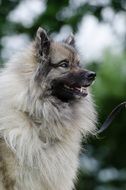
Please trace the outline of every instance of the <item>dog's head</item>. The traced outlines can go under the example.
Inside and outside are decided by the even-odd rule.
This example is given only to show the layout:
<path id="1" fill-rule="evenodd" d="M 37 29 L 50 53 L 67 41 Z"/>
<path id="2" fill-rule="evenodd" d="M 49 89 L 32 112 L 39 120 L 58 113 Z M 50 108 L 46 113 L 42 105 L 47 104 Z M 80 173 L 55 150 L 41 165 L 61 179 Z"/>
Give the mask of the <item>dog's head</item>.
<path id="1" fill-rule="evenodd" d="M 49 37 L 44 29 L 40 28 L 39 28 L 36 35 L 35 46 L 36 53 L 36 57 L 39 67 L 38 65 L 37 71 L 35 75 L 35 80 L 41 85 L 43 81 L 46 81 L 47 86 L 46 87 L 46 91 L 48 91 L 50 95 L 61 100 L 63 102 L 67 102 L 75 100 L 82 97 L 86 97 L 88 94 L 87 88 L 91 85 L 97 75 L 94 72 L 87 70 L 82 69 L 80 65 L 80 61 L 78 53 L 75 47 L 75 43 L 74 38 L 72 35 L 70 36 L 64 41 L 60 43 L 52 41 Z"/>

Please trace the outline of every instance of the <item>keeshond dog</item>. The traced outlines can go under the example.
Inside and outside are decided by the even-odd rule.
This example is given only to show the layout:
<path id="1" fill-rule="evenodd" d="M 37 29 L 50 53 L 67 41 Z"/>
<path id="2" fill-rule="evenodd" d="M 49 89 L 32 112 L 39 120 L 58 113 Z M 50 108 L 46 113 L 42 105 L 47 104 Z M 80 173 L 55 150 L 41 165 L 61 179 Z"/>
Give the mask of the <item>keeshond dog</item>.
<path id="1" fill-rule="evenodd" d="M 95 79 L 96 75 L 95 73 L 81 68 L 79 56 L 75 46 L 75 41 L 73 36 L 70 36 L 62 42 L 55 42 L 49 37 L 44 29 L 40 28 L 37 31 L 35 39 L 25 50 L 12 58 L 1 72 L 0 75 L 0 190 L 73 190 L 76 178 L 79 160 L 80 143 L 83 136 L 85 140 L 89 134 L 94 134 L 95 130 L 96 116 L 94 107 L 91 96 L 89 92 L 89 87 Z"/>

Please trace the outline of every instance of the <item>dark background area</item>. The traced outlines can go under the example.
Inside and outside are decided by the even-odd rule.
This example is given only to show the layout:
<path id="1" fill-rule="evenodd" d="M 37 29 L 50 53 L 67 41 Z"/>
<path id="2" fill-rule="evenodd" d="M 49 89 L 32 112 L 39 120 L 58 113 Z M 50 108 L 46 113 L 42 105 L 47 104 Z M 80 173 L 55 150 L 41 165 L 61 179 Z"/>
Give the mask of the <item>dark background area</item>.
<path id="1" fill-rule="evenodd" d="M 2 0 L 0 3 L 0 63 L 2 67 L 5 61 L 11 56 L 11 49 L 7 56 L 8 51 L 4 51 L 5 47 L 4 40 L 6 36 L 10 36 L 23 34 L 27 35 L 29 40 L 33 39 L 36 31 L 39 26 L 42 26 L 55 36 L 59 34 L 61 29 L 64 25 L 69 25 L 74 33 L 77 33 L 80 21 L 87 15 L 92 15 L 97 18 L 99 23 L 103 23 L 108 22 L 103 19 L 103 10 L 107 7 L 111 8 L 114 12 L 115 15 L 122 13 L 126 15 L 126 0 L 117 0 L 91 1 L 82 1 L 79 7 L 75 5 L 72 0 L 53 0 L 43 1 L 45 4 L 45 10 L 36 17 L 32 23 L 28 25 L 17 21 L 13 21 L 9 16 L 23 1 L 19 0 Z M 76 190 L 126 190 L 126 110 L 123 110 L 105 132 L 98 137 L 95 137 L 88 140 L 88 143 L 83 143 L 84 150 L 80 156 L 80 169 L 78 173 L 78 180 L 76 184 Z M 87 61 L 86 67 L 91 69 L 97 72 L 97 79 L 92 89 L 99 120 L 98 125 L 99 128 L 112 109 L 121 102 L 126 100 L 126 28 L 123 36 L 117 36 L 117 38 L 122 38 L 121 49 L 120 53 L 112 54 L 110 48 L 106 51 L 100 60 Z M 112 27 L 112 20 L 110 24 Z"/>

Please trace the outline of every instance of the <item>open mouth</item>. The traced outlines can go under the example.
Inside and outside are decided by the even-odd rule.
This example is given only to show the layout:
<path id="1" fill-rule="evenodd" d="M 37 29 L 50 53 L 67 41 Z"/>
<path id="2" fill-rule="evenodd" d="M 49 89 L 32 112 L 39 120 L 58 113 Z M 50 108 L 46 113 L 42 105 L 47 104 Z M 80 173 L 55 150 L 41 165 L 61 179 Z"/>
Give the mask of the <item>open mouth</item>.
<path id="1" fill-rule="evenodd" d="M 83 86 L 79 87 L 71 87 L 67 85 L 64 85 L 64 90 L 68 91 L 68 92 L 79 96 L 83 96 L 84 97 L 88 95 L 87 89 L 88 88 Z"/>
<path id="2" fill-rule="evenodd" d="M 75 100 L 79 98 L 80 99 L 82 97 L 86 97 L 88 94 L 88 87 L 91 86 L 91 85 L 93 81 L 83 83 L 82 85 L 80 84 L 75 84 L 71 85 L 70 83 L 62 81 L 55 80 L 53 83 L 52 88 L 52 95 L 56 97 L 62 101 L 65 102 L 67 102 Z"/>
<path id="3" fill-rule="evenodd" d="M 53 80 L 52 83 L 52 95 L 56 97 L 62 101 L 65 102 L 74 101 L 72 100 L 80 99 L 82 97 L 86 97 L 88 94 L 88 87 L 92 85 L 93 81 L 95 80 L 96 74 L 92 72 L 86 71 L 82 71 L 84 72 L 75 73 L 71 73 L 62 78 L 58 78 Z"/>

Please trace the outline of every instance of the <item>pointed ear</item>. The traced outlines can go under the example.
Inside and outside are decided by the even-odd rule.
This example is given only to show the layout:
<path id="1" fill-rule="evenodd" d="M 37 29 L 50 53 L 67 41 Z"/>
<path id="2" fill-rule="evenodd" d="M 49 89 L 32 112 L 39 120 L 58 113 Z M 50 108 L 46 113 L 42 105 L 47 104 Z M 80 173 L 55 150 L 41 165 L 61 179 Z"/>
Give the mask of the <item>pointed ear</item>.
<path id="1" fill-rule="evenodd" d="M 65 43 L 69 45 L 74 47 L 75 45 L 75 39 L 73 34 L 71 34 L 64 40 L 64 44 Z"/>
<path id="2" fill-rule="evenodd" d="M 39 27 L 36 33 L 35 44 L 37 55 L 37 56 L 41 58 L 41 57 L 45 58 L 48 57 L 49 53 L 50 45 L 50 40 L 46 32 L 43 28 Z"/>

